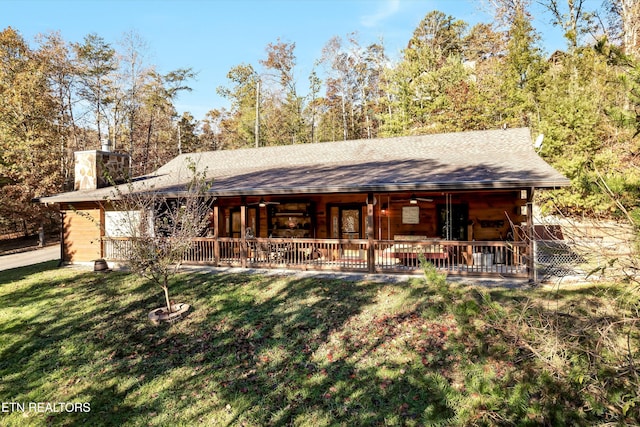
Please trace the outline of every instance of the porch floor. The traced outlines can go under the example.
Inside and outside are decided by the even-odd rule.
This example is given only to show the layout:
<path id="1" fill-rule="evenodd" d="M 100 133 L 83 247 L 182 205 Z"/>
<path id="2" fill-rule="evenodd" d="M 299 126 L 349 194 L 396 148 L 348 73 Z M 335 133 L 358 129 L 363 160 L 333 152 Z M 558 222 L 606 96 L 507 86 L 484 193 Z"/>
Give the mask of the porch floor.
<path id="1" fill-rule="evenodd" d="M 419 271 L 400 271 L 389 273 L 368 273 L 348 271 L 322 270 L 306 270 L 283 268 L 225 267 L 205 265 L 197 265 L 191 264 L 186 266 L 189 270 L 204 271 L 210 271 L 215 273 L 256 274 L 267 276 L 293 276 L 303 278 L 337 279 L 347 281 L 365 281 L 383 283 L 401 283 L 419 278 Z M 465 276 L 461 275 L 451 275 L 446 278 L 448 282 L 469 284 L 488 287 L 507 288 L 516 288 L 530 286 L 529 280 L 521 277 L 492 277 L 476 275 Z"/>
<path id="2" fill-rule="evenodd" d="M 272 261 L 267 260 L 257 261 L 251 258 L 247 258 L 246 265 L 250 268 L 259 268 L 280 270 L 285 269 L 311 271 L 322 271 L 326 270 L 360 272 L 366 273 L 368 268 L 367 260 L 362 258 L 343 258 L 331 260 L 320 259 L 291 262 L 286 260 Z M 465 263 L 445 262 L 441 260 L 435 260 L 434 265 L 439 272 L 461 275 L 505 277 L 526 277 L 527 269 L 525 265 L 509 265 L 503 264 L 481 265 L 469 265 Z M 405 264 L 399 261 L 392 264 L 375 263 L 375 274 L 402 274 L 415 276 L 422 274 L 422 269 L 418 262 L 411 264 Z M 240 267 L 241 263 L 238 258 L 219 259 L 219 265 L 234 267 Z"/>

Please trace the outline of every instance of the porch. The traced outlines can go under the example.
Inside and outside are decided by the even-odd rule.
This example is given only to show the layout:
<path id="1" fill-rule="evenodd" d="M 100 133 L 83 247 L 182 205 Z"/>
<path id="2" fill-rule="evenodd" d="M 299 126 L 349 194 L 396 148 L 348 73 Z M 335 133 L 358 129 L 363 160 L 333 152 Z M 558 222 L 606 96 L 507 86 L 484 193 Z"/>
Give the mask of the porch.
<path id="1" fill-rule="evenodd" d="M 184 263 L 234 267 L 342 271 L 370 273 L 421 273 L 420 259 L 423 258 L 434 265 L 437 270 L 449 274 L 528 278 L 532 269 L 529 263 L 531 259 L 527 256 L 528 246 L 524 241 L 452 241 L 432 239 L 420 240 L 319 239 L 299 238 L 254 238 L 248 239 L 222 237 L 218 238 L 195 238 L 192 249 L 184 254 Z M 104 258 L 110 261 L 125 261 L 131 248 L 131 238 L 106 238 L 102 239 L 102 253 Z"/>

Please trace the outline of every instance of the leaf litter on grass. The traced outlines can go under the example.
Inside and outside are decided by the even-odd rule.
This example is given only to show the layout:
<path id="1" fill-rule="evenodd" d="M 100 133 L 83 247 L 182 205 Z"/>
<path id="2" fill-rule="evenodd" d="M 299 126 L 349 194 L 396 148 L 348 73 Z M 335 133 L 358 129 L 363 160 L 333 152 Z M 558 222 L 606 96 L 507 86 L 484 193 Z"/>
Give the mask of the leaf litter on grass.
<path id="1" fill-rule="evenodd" d="M 429 286 L 420 280 L 394 284 L 235 274 L 188 273 L 176 278 L 173 294 L 192 304 L 193 311 L 180 322 L 153 328 L 145 321 L 147 311 L 162 300 L 154 288 L 125 274 L 113 274 L 96 281 L 94 275 L 79 272 L 47 275 L 47 271 L 27 274 L 10 284 L 0 281 L 0 298 L 22 308 L 19 322 L 0 326 L 5 333 L 0 352 L 4 357 L 0 363 L 0 374 L 6 382 L 0 389 L 2 399 L 85 399 L 92 404 L 92 413 L 79 415 L 55 414 L 50 418 L 29 417 L 35 425 L 103 422 L 107 414 L 113 425 L 189 425 L 199 423 L 222 423 L 230 425 L 384 425 L 473 424 L 545 422 L 596 419 L 595 413 L 585 414 L 577 404 L 565 401 L 562 413 L 553 403 L 552 387 L 571 391 L 571 385 L 538 373 L 546 369 L 504 330 L 519 309 L 521 318 L 531 314 L 517 290 L 491 291 L 456 285 Z M 64 292 L 48 294 L 48 281 L 66 285 Z M 18 426 L 20 418 L 11 414 L 2 420 Z M 60 313 L 45 324 L 37 320 L 52 312 Z M 632 398 L 626 398 L 627 413 L 633 413 Z M 0 307 L 0 316 L 8 309 Z"/>

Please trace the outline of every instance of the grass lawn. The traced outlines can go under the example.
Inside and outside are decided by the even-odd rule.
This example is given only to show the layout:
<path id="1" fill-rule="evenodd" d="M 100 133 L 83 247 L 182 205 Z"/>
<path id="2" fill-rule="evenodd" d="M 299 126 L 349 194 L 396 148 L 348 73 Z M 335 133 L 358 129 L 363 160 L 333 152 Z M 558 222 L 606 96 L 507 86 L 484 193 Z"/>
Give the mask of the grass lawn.
<path id="1" fill-rule="evenodd" d="M 188 317 L 171 325 L 151 326 L 146 313 L 163 304 L 162 291 L 131 275 L 117 272 L 102 274 L 70 268 L 55 268 L 55 262 L 0 273 L 0 426 L 92 425 L 163 426 L 219 425 L 248 426 L 279 425 L 319 426 L 332 425 L 591 425 L 600 423 L 637 424 L 640 410 L 638 293 L 629 287 L 606 284 L 531 289 L 483 288 L 449 284 L 436 275 L 395 284 L 240 274 L 184 273 L 172 283 L 172 299 L 193 305 Z"/>

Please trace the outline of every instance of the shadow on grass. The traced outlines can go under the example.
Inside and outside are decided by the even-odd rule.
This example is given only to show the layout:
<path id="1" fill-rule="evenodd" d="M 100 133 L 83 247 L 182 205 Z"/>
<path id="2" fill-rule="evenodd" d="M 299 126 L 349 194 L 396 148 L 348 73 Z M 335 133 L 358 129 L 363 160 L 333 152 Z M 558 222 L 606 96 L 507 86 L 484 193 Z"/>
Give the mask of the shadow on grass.
<path id="1" fill-rule="evenodd" d="M 175 324 L 153 327 L 145 320 L 149 309 L 162 304 L 160 291 L 126 274 L 63 273 L 40 282 L 38 271 L 22 274 L 16 272 L 15 278 L 22 277 L 21 286 L 0 295 L 4 315 L 23 307 L 21 314 L 0 327 L 1 335 L 11 337 L 2 344 L 0 370 L 4 380 L 0 388 L 3 401 L 79 401 L 91 403 L 91 413 L 47 414 L 62 424 L 105 423 L 105 414 L 109 414 L 109 424 L 145 424 L 153 419 L 161 423 L 202 421 L 229 424 L 241 423 L 283 425 L 299 418 L 380 423 L 391 415 L 377 409 L 387 401 L 395 401 L 415 375 L 409 365 L 404 379 L 395 382 L 380 375 L 381 366 L 359 366 L 382 342 L 377 336 L 366 342 L 349 344 L 362 346 L 355 356 L 348 355 L 334 336 L 352 319 L 374 304 L 383 285 L 335 281 L 289 280 L 241 275 L 194 274 L 181 276 L 171 293 L 194 307 L 191 316 Z M 407 396 L 417 415 L 423 411 L 429 401 Z M 394 361 L 389 361 L 389 369 L 396 369 Z M 45 422 L 35 414 L 30 414 L 33 419 Z M 371 385 L 383 384 L 373 392 Z M 0 290 L 9 285 L 3 280 Z"/>
<path id="2" fill-rule="evenodd" d="M 0 271 L 0 286 L 21 280 L 31 275 L 52 270 L 53 269 L 57 268 L 59 261 L 52 260 L 23 267 L 8 269 Z"/>
<path id="3" fill-rule="evenodd" d="M 193 307 L 188 317 L 171 325 L 151 326 L 146 317 L 150 310 L 164 304 L 161 290 L 124 273 L 101 274 L 52 268 L 46 265 L 0 279 L 0 316 L 9 320 L 0 324 L 0 402 L 89 402 L 91 412 L 26 414 L 33 425 L 276 425 L 411 425 L 444 424 L 473 419 L 517 423 L 557 422 L 575 419 L 558 413 L 563 403 L 541 410 L 545 398 L 535 393 L 564 385 L 551 379 L 542 387 L 527 366 L 531 356 L 510 341 L 514 337 L 488 327 L 491 315 L 486 309 L 492 296 L 473 288 L 435 289 L 418 280 L 396 285 L 378 283 L 288 278 L 242 274 L 189 273 L 177 277 L 170 294 L 178 302 L 187 302 Z M 22 425 L 25 418 L 22 414 L 0 414 L 0 423 Z M 537 414 L 517 400 L 538 402 Z M 495 291 L 494 298 L 508 301 L 510 291 Z M 517 388 L 518 381 L 526 381 L 530 389 Z"/>

